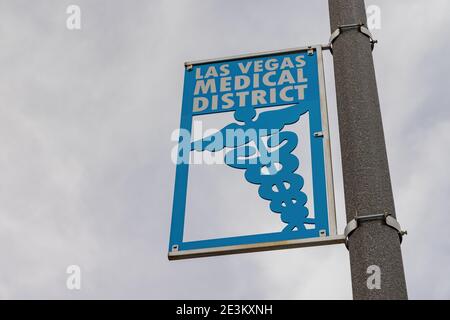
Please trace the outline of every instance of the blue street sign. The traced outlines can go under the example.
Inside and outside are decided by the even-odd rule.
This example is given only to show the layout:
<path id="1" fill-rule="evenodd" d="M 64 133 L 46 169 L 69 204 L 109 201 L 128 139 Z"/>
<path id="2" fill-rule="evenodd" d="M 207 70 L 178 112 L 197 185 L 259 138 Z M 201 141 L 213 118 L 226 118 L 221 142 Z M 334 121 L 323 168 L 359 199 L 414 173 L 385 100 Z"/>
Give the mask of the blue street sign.
<path id="1" fill-rule="evenodd" d="M 186 63 L 180 130 L 176 156 L 177 163 L 169 251 L 169 260 L 193 257 L 338 243 L 344 239 L 336 234 L 336 225 L 324 78 L 321 46 L 317 46 L 234 57 Z M 227 172 L 236 171 L 241 172 L 239 184 L 249 184 L 257 186 L 258 205 L 263 204 L 266 211 L 258 212 L 259 215 L 277 215 L 282 226 L 272 232 L 254 233 L 249 232 L 234 236 L 185 240 L 186 208 L 188 190 L 189 167 L 194 165 L 193 154 L 207 154 L 221 158 Z M 211 131 L 195 136 L 193 124 L 200 119 L 224 116 L 229 115 L 227 122 Z M 293 129 L 303 119 L 309 129 L 302 135 Z M 305 187 L 306 175 L 311 176 L 310 189 Z M 206 199 L 192 199 L 200 204 Z M 297 151 L 304 153 L 300 160 Z M 219 164 L 201 163 L 202 166 Z M 223 202 L 236 200 L 223 198 Z M 212 181 L 218 185 L 222 181 Z M 201 204 L 196 210 L 202 210 Z"/>

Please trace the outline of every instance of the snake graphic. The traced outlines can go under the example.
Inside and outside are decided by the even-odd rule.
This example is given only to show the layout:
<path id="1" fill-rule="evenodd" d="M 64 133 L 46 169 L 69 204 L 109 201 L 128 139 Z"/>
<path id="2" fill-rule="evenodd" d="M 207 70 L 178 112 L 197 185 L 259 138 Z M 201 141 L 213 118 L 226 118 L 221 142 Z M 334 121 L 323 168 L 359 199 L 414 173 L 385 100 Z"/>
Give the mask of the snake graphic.
<path id="1" fill-rule="evenodd" d="M 299 166 L 299 159 L 292 153 L 298 143 L 297 133 L 281 130 L 287 125 L 297 122 L 307 109 L 295 104 L 285 108 L 262 112 L 257 116 L 256 110 L 251 107 L 241 107 L 234 112 L 234 117 L 237 123 L 231 123 L 214 134 L 191 143 L 191 150 L 216 152 L 228 147 L 232 149 L 225 152 L 225 163 L 232 168 L 245 170 L 245 179 L 252 184 L 259 185 L 258 193 L 261 198 L 270 201 L 270 210 L 275 213 L 280 214 L 281 221 L 286 224 L 282 232 L 300 232 L 305 229 L 305 224 L 314 225 L 314 218 L 308 218 L 309 212 L 305 205 L 308 199 L 303 191 L 304 181 L 301 175 L 295 173 Z M 234 132 L 234 139 L 229 139 L 229 132 Z M 244 134 L 249 128 L 253 134 Z M 263 137 L 267 138 L 264 143 Z"/>

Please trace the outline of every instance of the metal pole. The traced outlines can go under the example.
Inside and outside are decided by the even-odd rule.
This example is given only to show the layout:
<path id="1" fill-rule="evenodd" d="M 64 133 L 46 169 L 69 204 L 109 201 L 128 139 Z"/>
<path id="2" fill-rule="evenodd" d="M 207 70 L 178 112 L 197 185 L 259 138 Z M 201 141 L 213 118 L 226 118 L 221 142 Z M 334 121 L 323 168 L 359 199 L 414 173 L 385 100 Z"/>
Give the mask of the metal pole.
<path id="1" fill-rule="evenodd" d="M 395 217 L 395 211 L 379 103 L 370 41 L 368 37 L 362 33 L 358 27 L 347 27 L 336 39 L 333 44 L 333 54 L 343 172 L 347 223 L 356 217 L 389 214 Z M 381 219 L 369 220 L 360 221 L 358 228 L 351 234 L 348 242 L 350 257 L 353 297 L 357 299 L 407 299 L 407 292 L 398 233 Z M 331 31 L 333 32 L 340 26 L 351 26 L 360 23 L 367 25 L 364 0 L 329 0 L 329 8 Z M 379 288 L 372 283 L 373 277 L 379 276 Z M 376 275 L 378 266 L 380 273 Z"/>

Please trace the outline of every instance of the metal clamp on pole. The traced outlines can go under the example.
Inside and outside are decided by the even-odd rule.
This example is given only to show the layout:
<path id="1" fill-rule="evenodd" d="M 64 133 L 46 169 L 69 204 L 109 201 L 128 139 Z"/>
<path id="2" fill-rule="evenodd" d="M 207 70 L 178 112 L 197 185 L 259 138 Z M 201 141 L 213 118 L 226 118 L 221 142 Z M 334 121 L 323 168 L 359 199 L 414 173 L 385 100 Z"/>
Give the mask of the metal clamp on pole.
<path id="1" fill-rule="evenodd" d="M 402 243 L 403 235 L 407 235 L 407 231 L 402 231 L 400 225 L 396 219 L 390 215 L 384 214 L 373 214 L 375 215 L 357 216 L 352 220 L 348 223 L 344 230 L 345 244 L 348 250 L 348 241 L 351 234 L 359 227 L 359 223 L 365 221 L 379 220 L 383 220 L 386 225 L 396 230 L 399 236 L 400 243 Z"/>
<path id="2" fill-rule="evenodd" d="M 372 35 L 369 30 L 364 24 L 360 23 L 356 24 L 341 25 L 331 34 L 328 46 L 327 48 L 329 49 L 332 54 L 333 52 L 333 44 L 336 39 L 344 32 L 348 30 L 354 29 L 358 29 L 361 33 L 369 38 L 371 44 L 372 52 L 374 48 L 374 45 L 379 42 L 378 41 L 373 39 Z"/>

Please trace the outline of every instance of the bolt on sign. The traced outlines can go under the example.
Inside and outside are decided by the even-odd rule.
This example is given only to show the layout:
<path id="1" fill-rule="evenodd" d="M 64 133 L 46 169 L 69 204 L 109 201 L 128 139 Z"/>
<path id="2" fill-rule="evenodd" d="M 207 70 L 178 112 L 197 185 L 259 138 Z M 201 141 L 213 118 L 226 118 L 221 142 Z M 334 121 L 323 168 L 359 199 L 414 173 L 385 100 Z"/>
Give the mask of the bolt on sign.
<path id="1" fill-rule="evenodd" d="M 184 90 L 178 144 L 173 153 L 173 158 L 177 164 L 168 259 L 177 259 L 340 243 L 343 237 L 337 235 L 323 66 L 321 46 L 301 48 L 185 63 Z"/>

